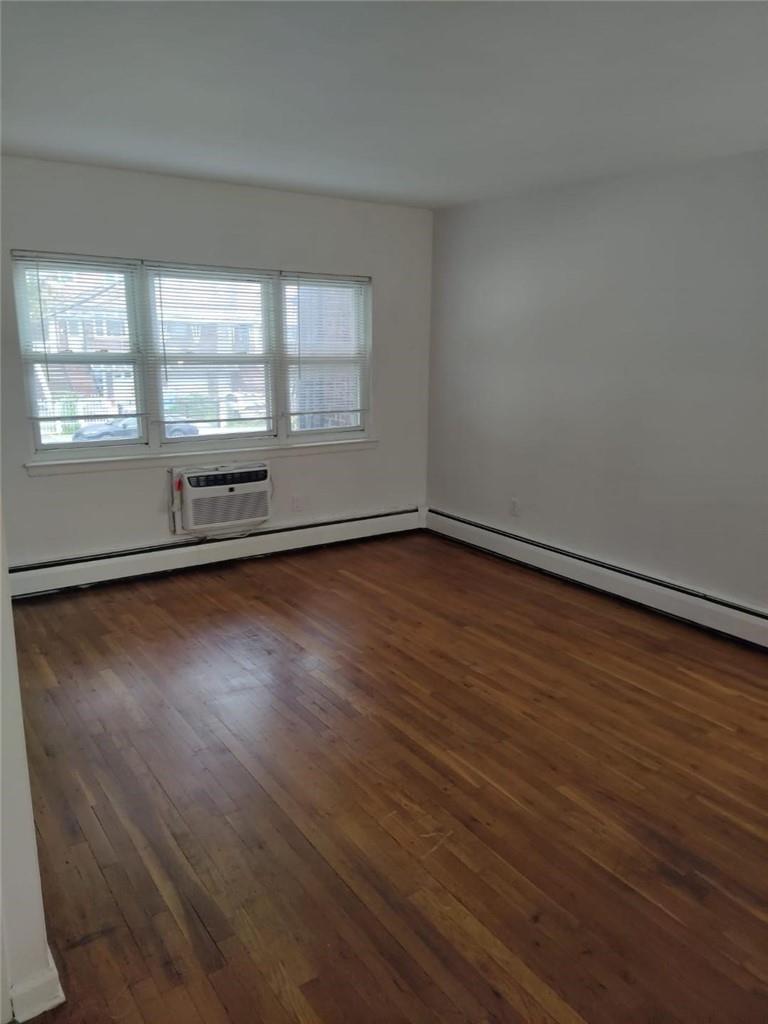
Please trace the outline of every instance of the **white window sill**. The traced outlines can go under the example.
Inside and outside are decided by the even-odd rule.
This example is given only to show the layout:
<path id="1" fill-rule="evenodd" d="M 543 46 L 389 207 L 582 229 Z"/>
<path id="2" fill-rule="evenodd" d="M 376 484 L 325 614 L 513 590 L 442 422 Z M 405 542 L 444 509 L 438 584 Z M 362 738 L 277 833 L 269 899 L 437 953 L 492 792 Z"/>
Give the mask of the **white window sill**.
<path id="1" fill-rule="evenodd" d="M 179 450 L 131 455 L 90 456 L 86 457 L 53 459 L 46 457 L 37 458 L 24 464 L 27 474 L 31 477 L 65 474 L 79 474 L 99 471 L 140 469 L 155 466 L 187 465 L 194 466 L 220 463 L 223 458 L 232 463 L 287 457 L 354 452 L 376 448 L 379 441 L 368 437 L 350 440 L 318 441 L 287 445 L 276 445 L 187 451 Z"/>

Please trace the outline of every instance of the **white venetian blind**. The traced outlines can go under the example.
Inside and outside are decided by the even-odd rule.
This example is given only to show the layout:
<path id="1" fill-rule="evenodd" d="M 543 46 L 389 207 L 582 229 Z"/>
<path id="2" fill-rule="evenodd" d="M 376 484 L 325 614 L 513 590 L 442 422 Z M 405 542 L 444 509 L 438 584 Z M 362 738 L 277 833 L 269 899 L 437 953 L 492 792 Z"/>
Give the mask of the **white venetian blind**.
<path id="1" fill-rule="evenodd" d="M 275 382 L 276 349 L 274 303 L 276 276 L 210 270 L 148 266 L 150 315 L 154 337 L 149 362 L 152 385 L 157 389 L 164 437 L 170 439 L 178 437 L 276 433 Z"/>
<path id="2" fill-rule="evenodd" d="M 290 432 L 321 430 L 362 429 L 369 404 L 368 388 L 370 343 L 369 332 L 369 309 L 370 281 L 366 279 L 343 279 L 282 276 L 282 313 L 284 348 L 282 367 L 282 380 Z"/>
<path id="3" fill-rule="evenodd" d="M 25 365 L 31 412 L 38 446 L 67 446 L 72 444 L 139 443 L 145 438 L 146 427 L 134 310 L 136 266 L 131 264 L 29 257 L 15 259 L 16 288 L 22 355 Z"/>
<path id="4" fill-rule="evenodd" d="M 220 438 L 264 436 L 298 444 L 309 432 L 365 431 L 369 406 L 371 280 L 206 267 L 64 255 L 13 252 L 21 344 L 37 448 L 145 443 L 150 450 L 180 439 L 203 448 L 216 449 Z"/>

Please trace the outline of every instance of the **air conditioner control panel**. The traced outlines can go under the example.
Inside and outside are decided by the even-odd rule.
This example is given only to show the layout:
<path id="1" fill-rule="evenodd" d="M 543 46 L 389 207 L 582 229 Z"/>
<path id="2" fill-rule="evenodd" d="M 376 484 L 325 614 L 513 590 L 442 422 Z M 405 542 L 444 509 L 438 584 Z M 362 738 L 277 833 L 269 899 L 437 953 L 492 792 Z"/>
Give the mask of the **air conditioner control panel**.
<path id="1" fill-rule="evenodd" d="M 268 470 L 263 468 L 238 471 L 203 472 L 198 475 L 188 474 L 186 478 L 188 485 L 192 487 L 205 487 L 240 484 L 264 481 L 268 479 Z"/>

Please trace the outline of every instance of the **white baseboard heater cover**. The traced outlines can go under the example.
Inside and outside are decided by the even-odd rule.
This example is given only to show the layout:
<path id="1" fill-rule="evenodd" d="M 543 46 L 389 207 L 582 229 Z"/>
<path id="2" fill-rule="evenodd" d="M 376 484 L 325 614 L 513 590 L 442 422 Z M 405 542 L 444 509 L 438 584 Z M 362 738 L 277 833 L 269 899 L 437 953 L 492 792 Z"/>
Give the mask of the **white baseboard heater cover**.
<path id="1" fill-rule="evenodd" d="M 449 512 L 429 509 L 426 515 L 426 527 L 431 531 L 556 575 L 623 598 L 697 625 L 768 648 L 768 615 L 758 609 L 745 608 L 711 595 L 698 592 L 672 582 L 658 579 L 621 567 L 601 562 L 595 559 L 467 519 Z"/>
<path id="2" fill-rule="evenodd" d="M 210 539 L 191 539 L 147 549 L 128 551 L 49 563 L 11 567 L 9 573 L 11 596 L 17 598 L 68 588 L 238 559 L 254 557 L 315 546 L 419 529 L 423 526 L 423 512 L 416 508 L 379 512 L 347 519 L 278 528 L 261 529 L 247 536 Z"/>

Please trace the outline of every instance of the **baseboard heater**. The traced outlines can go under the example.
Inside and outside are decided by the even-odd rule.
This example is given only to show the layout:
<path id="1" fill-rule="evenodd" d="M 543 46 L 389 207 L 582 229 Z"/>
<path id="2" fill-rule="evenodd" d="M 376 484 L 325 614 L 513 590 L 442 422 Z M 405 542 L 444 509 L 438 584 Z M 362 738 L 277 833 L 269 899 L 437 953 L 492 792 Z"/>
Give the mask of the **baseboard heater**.
<path id="1" fill-rule="evenodd" d="M 194 539 L 141 548 L 9 567 L 11 597 L 18 598 L 64 589 L 231 560 L 254 557 L 296 549 L 419 529 L 422 525 L 422 513 L 415 507 L 369 514 L 352 518 L 320 521 L 316 523 L 261 529 L 243 537 L 223 539 Z"/>
<path id="2" fill-rule="evenodd" d="M 663 613 L 768 648 L 768 613 L 669 581 L 654 577 L 440 510 L 428 509 L 425 526 L 430 531 L 548 573 L 652 608 Z"/>

